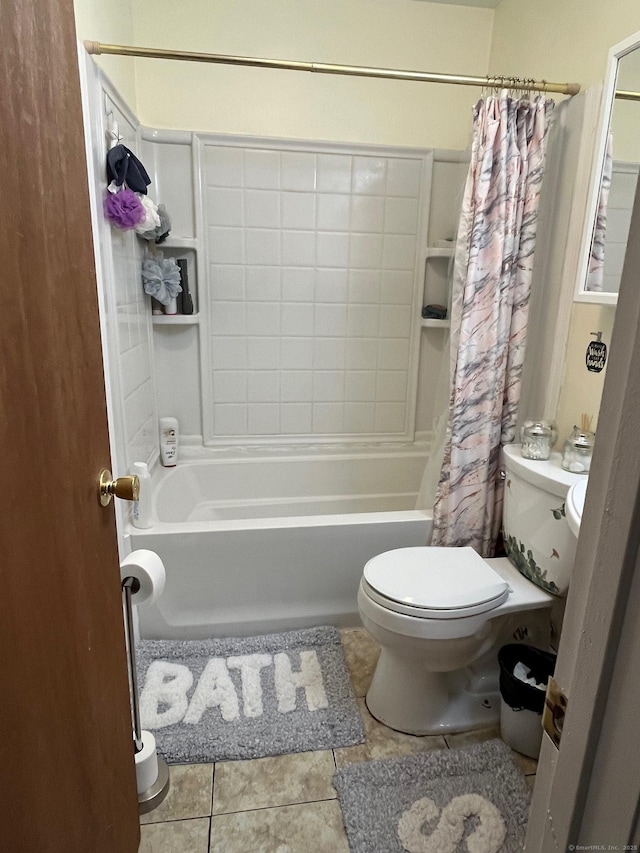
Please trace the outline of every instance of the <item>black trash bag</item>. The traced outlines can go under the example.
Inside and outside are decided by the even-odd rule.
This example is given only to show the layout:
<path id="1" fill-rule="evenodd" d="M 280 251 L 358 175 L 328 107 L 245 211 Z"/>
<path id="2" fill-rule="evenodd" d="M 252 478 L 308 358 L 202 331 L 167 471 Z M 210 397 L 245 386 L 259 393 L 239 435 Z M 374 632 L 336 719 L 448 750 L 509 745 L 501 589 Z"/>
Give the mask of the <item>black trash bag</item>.
<path id="1" fill-rule="evenodd" d="M 554 672 L 557 655 L 523 644 L 510 644 L 501 648 L 498 654 L 500 670 L 499 683 L 501 695 L 506 704 L 514 710 L 528 710 L 542 715 L 545 698 L 545 691 L 528 684 L 515 677 L 513 673 L 517 664 L 522 663 L 538 683 L 547 684 L 549 678 Z"/>

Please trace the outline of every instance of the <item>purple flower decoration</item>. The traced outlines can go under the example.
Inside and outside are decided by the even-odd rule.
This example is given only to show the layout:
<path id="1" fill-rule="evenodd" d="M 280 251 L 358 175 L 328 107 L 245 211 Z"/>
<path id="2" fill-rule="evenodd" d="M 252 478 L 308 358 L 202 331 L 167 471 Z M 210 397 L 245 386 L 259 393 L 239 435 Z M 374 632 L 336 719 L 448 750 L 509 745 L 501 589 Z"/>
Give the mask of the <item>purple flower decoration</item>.
<path id="1" fill-rule="evenodd" d="M 146 213 L 144 207 L 137 195 L 132 191 L 128 189 L 123 189 L 116 193 L 107 192 L 104 204 L 104 209 L 105 215 L 113 225 L 123 230 L 130 230 L 146 219 Z"/>

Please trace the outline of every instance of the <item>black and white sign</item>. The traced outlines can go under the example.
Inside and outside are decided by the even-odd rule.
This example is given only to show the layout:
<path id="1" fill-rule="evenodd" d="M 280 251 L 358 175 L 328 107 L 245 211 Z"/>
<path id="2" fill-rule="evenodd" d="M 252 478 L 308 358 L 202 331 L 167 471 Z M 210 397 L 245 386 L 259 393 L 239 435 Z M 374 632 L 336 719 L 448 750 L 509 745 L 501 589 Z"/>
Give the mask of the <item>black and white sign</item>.
<path id="1" fill-rule="evenodd" d="M 599 373 L 604 369 L 607 356 L 607 347 L 605 343 L 601 341 L 594 341 L 588 344 L 585 358 L 587 371 Z"/>

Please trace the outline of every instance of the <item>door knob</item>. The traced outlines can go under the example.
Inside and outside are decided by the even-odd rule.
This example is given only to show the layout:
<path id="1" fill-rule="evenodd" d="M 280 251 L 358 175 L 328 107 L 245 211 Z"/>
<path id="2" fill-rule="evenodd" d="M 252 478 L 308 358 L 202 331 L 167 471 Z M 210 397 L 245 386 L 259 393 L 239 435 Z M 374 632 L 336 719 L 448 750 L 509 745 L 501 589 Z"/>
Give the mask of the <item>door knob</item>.
<path id="1" fill-rule="evenodd" d="M 108 469 L 104 469 L 100 472 L 98 484 L 99 486 L 98 498 L 101 505 L 106 507 L 110 503 L 114 495 L 122 500 L 135 501 L 139 500 L 140 483 L 137 475 L 131 475 L 118 478 L 114 480 L 111 473 Z"/>

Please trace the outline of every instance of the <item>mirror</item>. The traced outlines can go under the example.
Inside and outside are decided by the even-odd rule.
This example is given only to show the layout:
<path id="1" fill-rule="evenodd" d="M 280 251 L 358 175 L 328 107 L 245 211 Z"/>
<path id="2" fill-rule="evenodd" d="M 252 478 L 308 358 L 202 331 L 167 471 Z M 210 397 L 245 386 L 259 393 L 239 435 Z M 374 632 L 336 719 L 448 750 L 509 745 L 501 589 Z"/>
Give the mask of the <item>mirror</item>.
<path id="1" fill-rule="evenodd" d="M 608 70 L 603 93 L 599 141 L 588 213 L 586 221 L 584 245 L 590 247 L 585 253 L 575 301 L 609 304 L 616 304 L 625 255 L 629 228 L 640 168 L 640 32 L 611 49 L 609 55 Z"/>

